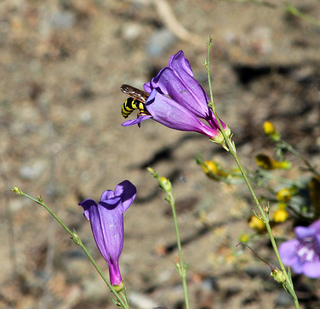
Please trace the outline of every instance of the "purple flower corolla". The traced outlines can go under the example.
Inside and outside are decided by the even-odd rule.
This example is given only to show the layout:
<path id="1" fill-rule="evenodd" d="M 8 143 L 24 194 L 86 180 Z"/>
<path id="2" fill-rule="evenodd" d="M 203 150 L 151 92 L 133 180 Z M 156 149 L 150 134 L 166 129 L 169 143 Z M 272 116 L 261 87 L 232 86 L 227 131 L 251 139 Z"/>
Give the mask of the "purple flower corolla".
<path id="1" fill-rule="evenodd" d="M 123 221 L 123 214 L 128 208 L 136 197 L 136 187 L 127 179 L 116 186 L 115 191 L 108 190 L 103 192 L 103 193 L 98 204 L 92 199 L 87 199 L 78 204 L 83 207 L 85 217 L 90 221 L 91 227 L 96 244 L 101 254 L 108 264 L 109 270 L 110 281 L 112 285 L 121 285 L 122 281 L 119 266 L 119 260 L 123 247 L 124 230 Z"/>
<path id="2" fill-rule="evenodd" d="M 303 274 L 310 278 L 316 278 L 320 277 L 320 220 L 317 220 L 308 227 L 299 226 L 295 228 L 295 231 L 297 238 L 286 242 L 282 243 L 279 249 L 280 255 L 284 264 L 291 267 L 295 273 L 299 274 Z"/>
<path id="3" fill-rule="evenodd" d="M 212 139 L 220 133 L 217 121 L 212 111 L 208 106 L 208 98 L 202 87 L 193 77 L 193 73 L 188 60 L 182 51 L 180 51 L 170 58 L 168 67 L 163 68 L 152 80 L 144 85 L 145 92 L 151 93 L 145 104 L 147 110 L 150 115 L 140 114 L 137 119 L 126 121 L 122 126 L 128 126 L 138 124 L 147 119 L 152 117 L 156 121 L 170 128 L 182 131 L 192 131 L 201 133 L 207 135 Z M 221 121 L 223 128 L 228 130 L 227 135 L 231 134 L 226 125 Z M 203 123 L 200 119 L 206 120 L 208 124 Z"/>

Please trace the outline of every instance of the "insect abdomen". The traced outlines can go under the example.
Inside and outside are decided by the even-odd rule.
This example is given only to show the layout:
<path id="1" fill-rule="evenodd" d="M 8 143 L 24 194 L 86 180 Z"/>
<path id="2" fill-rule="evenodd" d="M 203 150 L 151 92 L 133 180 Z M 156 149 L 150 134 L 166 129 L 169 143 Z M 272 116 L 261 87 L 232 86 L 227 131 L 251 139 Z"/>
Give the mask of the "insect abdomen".
<path id="1" fill-rule="evenodd" d="M 135 109 L 139 109 L 141 112 L 145 111 L 145 104 L 138 100 L 130 97 L 123 103 L 122 108 L 122 114 L 124 118 L 127 118 Z"/>

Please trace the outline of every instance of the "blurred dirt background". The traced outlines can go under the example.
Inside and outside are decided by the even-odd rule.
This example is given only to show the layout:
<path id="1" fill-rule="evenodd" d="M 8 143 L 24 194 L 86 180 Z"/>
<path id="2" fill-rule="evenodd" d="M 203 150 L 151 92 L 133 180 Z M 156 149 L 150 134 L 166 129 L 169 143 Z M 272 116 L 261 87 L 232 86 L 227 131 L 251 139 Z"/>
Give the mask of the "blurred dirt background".
<path id="1" fill-rule="evenodd" d="M 125 243 L 120 265 L 133 308 L 183 308 L 183 290 L 174 263 L 178 261 L 173 224 L 170 211 L 156 182 L 145 169 L 151 165 L 159 174 L 170 178 L 174 184 L 184 256 L 188 264 L 188 279 L 191 308 L 292 308 L 291 300 L 270 277 L 270 269 L 249 252 L 235 247 L 242 232 L 252 233 L 247 223 L 253 206 L 244 185 L 227 185 L 210 181 L 195 162 L 196 153 L 201 152 L 205 160 L 215 159 L 225 166 L 235 166 L 230 157 L 223 149 L 199 134 L 172 131 L 149 119 L 139 127 L 123 128 L 120 110 L 126 96 L 119 91 L 120 84 L 127 83 L 139 88 L 167 64 L 170 56 L 182 49 L 192 65 L 195 76 L 207 91 L 206 71 L 203 65 L 209 35 L 213 35 L 214 42 L 211 53 L 211 69 L 215 100 L 219 114 L 232 130 L 240 157 L 248 168 L 255 169 L 254 156 L 261 151 L 273 155 L 273 146 L 263 134 L 261 127 L 265 120 L 273 121 L 283 136 L 315 164 L 319 162 L 319 148 L 320 28 L 285 11 L 285 1 L 267 1 L 260 4 L 209 0 L 163 1 L 134 0 L 130 1 L 102 0 L 0 0 L 0 107 L 1 237 L 0 308 L 43 308 L 76 309 L 113 308 L 108 289 L 83 253 L 47 212 L 38 205 L 9 191 L 14 185 L 33 197 L 40 195 L 71 229 L 75 229 L 107 276 L 107 266 L 95 246 L 88 221 L 83 217 L 81 208 L 77 204 L 85 198 L 99 199 L 103 190 L 112 189 L 125 178 L 137 185 L 137 199 L 125 214 Z M 319 308 L 319 281 L 295 276 L 298 294 L 302 301 L 302 308 Z M 291 1 L 304 13 L 320 21 L 320 4 L 318 0 Z M 251 246 L 273 265 L 277 264 L 266 237 L 261 236 Z M 301 163 L 290 156 L 295 168 L 279 175 L 291 178 L 299 177 Z M 294 236 L 290 223 L 275 230 L 275 234 L 283 239 Z"/>

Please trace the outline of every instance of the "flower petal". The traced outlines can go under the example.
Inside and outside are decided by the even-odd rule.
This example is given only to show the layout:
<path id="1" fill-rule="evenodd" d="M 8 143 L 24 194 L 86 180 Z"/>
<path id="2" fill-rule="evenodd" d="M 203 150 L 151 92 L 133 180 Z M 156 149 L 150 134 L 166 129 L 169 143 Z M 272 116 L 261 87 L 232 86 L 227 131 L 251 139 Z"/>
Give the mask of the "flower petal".
<path id="1" fill-rule="evenodd" d="M 170 57 L 169 62 L 169 67 L 170 67 L 179 72 L 181 70 L 182 70 L 188 74 L 188 75 L 193 76 L 193 73 L 190 64 L 188 60 L 184 55 L 183 51 L 181 50 L 174 55 Z"/>
<path id="2" fill-rule="evenodd" d="M 208 106 L 208 98 L 202 87 L 200 85 L 193 77 L 182 70 L 177 71 L 167 67 L 160 71 L 156 77 L 151 80 L 151 85 L 152 89 L 155 89 L 162 94 L 171 96 L 170 97 L 174 100 L 178 102 L 185 108 L 192 112 L 198 117 L 206 119 L 210 114 Z"/>
<path id="3" fill-rule="evenodd" d="M 115 196 L 114 192 L 111 190 L 107 190 L 103 192 L 100 198 L 100 201 L 103 201 L 114 198 Z"/>
<path id="4" fill-rule="evenodd" d="M 132 203 L 134 200 L 136 196 L 136 188 L 130 181 L 126 180 L 116 186 L 115 191 L 115 195 L 121 198 L 122 206 L 122 212 L 124 213 Z"/>
<path id="5" fill-rule="evenodd" d="M 206 135 L 212 138 L 218 135 L 218 131 L 213 129 L 205 124 L 201 121 L 191 112 L 172 99 L 162 95 L 154 89 L 150 95 L 146 103 L 147 108 L 154 120 L 168 127 L 176 130 L 185 131 L 192 131 L 201 133 Z"/>
<path id="6" fill-rule="evenodd" d="M 320 219 L 312 223 L 309 227 L 309 228 L 313 228 L 316 232 L 318 234 L 320 234 Z"/>
<path id="7" fill-rule="evenodd" d="M 90 214 L 89 210 L 90 208 L 95 206 L 96 207 L 97 205 L 95 201 L 91 199 L 87 199 L 82 202 L 77 205 L 79 205 L 83 207 L 84 211 L 84 215 L 89 221 L 90 219 Z"/>
<path id="8" fill-rule="evenodd" d="M 210 126 L 215 130 L 219 129 L 218 123 L 212 111 L 208 106 L 208 102 L 209 100 L 207 95 L 197 80 L 194 79 L 192 70 L 188 60 L 182 51 L 180 51 L 169 59 L 169 66 L 160 70 L 156 77 L 144 85 L 145 91 L 149 93 L 154 89 L 160 93 L 160 94 L 167 95 L 187 109 L 198 117 L 207 120 Z M 226 125 L 220 120 L 224 129 L 226 129 Z"/>
<path id="9" fill-rule="evenodd" d="M 119 259 L 123 246 L 123 217 L 121 209 L 115 208 L 111 210 L 108 209 L 100 203 L 99 203 L 97 207 L 92 207 L 90 214 L 90 220 L 93 233 L 95 240 L 99 250 L 104 258 L 108 263 L 108 264 Z"/>
<path id="10" fill-rule="evenodd" d="M 297 226 L 295 229 L 295 234 L 296 232 L 297 239 L 301 240 L 307 237 L 310 237 L 315 235 L 315 231 L 311 228 L 309 227 Z"/>
<path id="11" fill-rule="evenodd" d="M 318 245 L 319 251 L 320 249 L 320 234 L 316 234 L 318 235 L 315 235 L 315 240 L 317 247 Z"/>
<path id="12" fill-rule="evenodd" d="M 292 270 L 297 274 L 302 274 L 303 272 L 303 266 L 304 266 L 300 261 L 298 258 L 297 262 L 292 265 L 291 266 Z M 287 264 L 285 264 L 289 266 L 291 265 Z"/>
<path id="13" fill-rule="evenodd" d="M 300 243 L 298 240 L 294 239 L 293 240 L 287 241 L 281 244 L 279 248 L 279 252 L 282 260 L 283 260 L 283 263 L 289 266 L 293 266 L 298 263 L 299 263 L 299 260 L 297 254 L 297 248 Z"/>
<path id="14" fill-rule="evenodd" d="M 131 126 L 136 124 L 140 125 L 141 122 L 148 119 L 152 117 L 151 115 L 144 115 L 142 116 L 138 116 L 138 118 L 132 120 L 124 121 L 126 122 L 122 123 L 122 126 Z"/>
<path id="15" fill-rule="evenodd" d="M 108 264 L 109 269 L 110 281 L 112 285 L 120 285 L 122 281 L 119 265 L 119 258 L 123 248 L 124 229 L 123 222 L 123 213 L 132 203 L 136 195 L 136 189 L 134 185 L 126 179 L 117 186 L 114 191 L 108 190 L 104 191 L 98 204 L 93 199 L 88 199 L 78 204 L 83 207 L 86 218 L 90 220 L 91 227 L 96 244 L 101 254 Z"/>
<path id="16" fill-rule="evenodd" d="M 120 197 L 114 197 L 103 201 L 102 200 L 98 203 L 101 205 L 106 208 L 106 209 L 111 210 L 117 207 L 121 207 L 121 205 L 119 205 L 121 201 Z"/>
<path id="17" fill-rule="evenodd" d="M 315 261 L 313 262 L 309 262 L 304 264 L 302 268 L 302 270 L 305 275 L 306 276 L 310 278 L 316 278 L 320 277 L 320 261 Z"/>

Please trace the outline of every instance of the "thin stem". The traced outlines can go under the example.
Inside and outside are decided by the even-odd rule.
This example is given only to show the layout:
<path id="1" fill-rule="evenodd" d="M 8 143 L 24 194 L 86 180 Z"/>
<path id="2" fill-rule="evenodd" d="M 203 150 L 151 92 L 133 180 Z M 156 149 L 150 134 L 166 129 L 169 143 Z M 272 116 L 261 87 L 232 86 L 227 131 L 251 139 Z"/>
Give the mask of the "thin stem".
<path id="1" fill-rule="evenodd" d="M 317 27 L 320 27 L 320 22 L 316 19 L 306 14 L 305 14 L 298 9 L 290 3 L 287 3 L 287 7 L 286 8 L 287 12 L 302 19 L 303 19 Z"/>
<path id="2" fill-rule="evenodd" d="M 175 229 L 176 232 L 177 244 L 179 255 L 179 263 L 176 263 L 176 266 L 179 273 L 182 279 L 183 288 L 185 301 L 185 309 L 189 309 L 189 303 L 187 286 L 186 277 L 186 270 L 187 266 L 186 265 L 183 261 L 181 243 L 178 224 L 177 216 L 175 208 L 175 200 L 174 196 L 172 192 L 172 185 L 170 181 L 166 178 L 164 177 L 159 177 L 158 173 L 156 173 L 153 169 L 149 167 L 148 170 L 152 175 L 152 176 L 158 180 L 160 186 L 164 191 L 166 193 L 166 197 L 165 200 L 170 204 L 172 211 Z"/>
<path id="3" fill-rule="evenodd" d="M 16 186 L 15 188 L 11 190 L 13 191 L 20 195 L 24 196 L 29 199 L 44 207 L 54 218 L 67 232 L 71 237 L 75 244 L 79 245 L 85 253 L 91 262 L 102 278 L 108 286 L 116 298 L 122 308 L 129 308 L 121 298 L 110 283 L 109 282 L 100 269 L 85 246 L 83 244 L 80 238 L 77 234 L 76 232 L 72 232 L 62 221 L 47 205 L 43 202 L 42 197 L 38 196 L 38 198 L 36 199 L 24 193 L 19 189 Z"/>
<path id="4" fill-rule="evenodd" d="M 286 149 L 291 152 L 291 153 L 302 161 L 303 161 L 306 166 L 307 166 L 308 170 L 317 176 L 320 177 L 320 173 L 317 171 L 315 169 L 311 164 L 304 156 L 288 143 L 285 141 L 281 139 L 280 145 L 286 146 L 285 147 Z"/>
<path id="5" fill-rule="evenodd" d="M 189 309 L 189 303 L 187 287 L 186 274 L 186 266 L 183 261 L 181 243 L 177 218 L 177 216 L 175 208 L 175 200 L 173 195 L 171 191 L 168 195 L 167 199 L 171 207 L 172 211 L 175 228 L 176 234 L 179 257 L 180 262 L 178 266 L 180 275 L 182 279 L 183 288 L 185 300 L 185 303 L 186 309 Z"/>
<path id="6" fill-rule="evenodd" d="M 226 149 L 230 152 L 236 162 L 241 173 L 252 196 L 254 201 L 260 212 L 261 219 L 262 219 L 266 226 L 267 231 L 269 235 L 271 243 L 281 268 L 286 278 L 286 282 L 292 291 L 291 295 L 292 295 L 294 302 L 296 308 L 298 309 L 299 305 L 298 300 L 293 287 L 292 282 L 289 278 L 280 256 L 275 240 L 273 236 L 269 221 L 268 212 L 269 214 L 269 206 L 264 210 L 261 205 L 257 197 L 254 192 L 249 180 L 243 167 L 237 155 L 236 150 L 235 144 L 231 140 L 226 134 L 218 116 L 215 109 L 213 101 L 211 80 L 210 76 L 209 67 L 210 64 L 209 59 L 209 51 L 212 44 L 212 36 L 210 36 L 208 47 L 207 58 L 205 64 L 208 76 L 209 87 L 210 91 L 210 99 L 211 101 L 208 105 L 212 110 L 215 116 L 227 147 Z"/>

